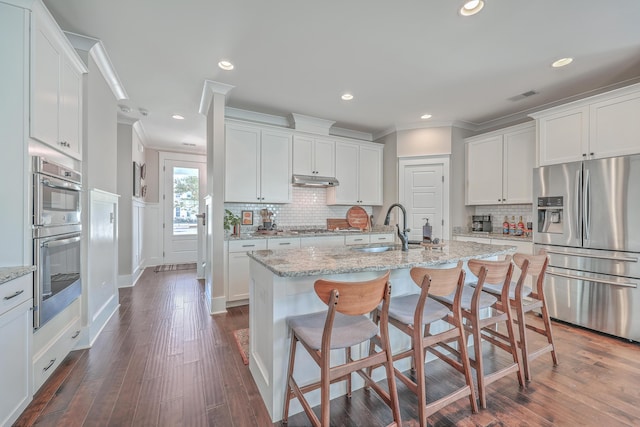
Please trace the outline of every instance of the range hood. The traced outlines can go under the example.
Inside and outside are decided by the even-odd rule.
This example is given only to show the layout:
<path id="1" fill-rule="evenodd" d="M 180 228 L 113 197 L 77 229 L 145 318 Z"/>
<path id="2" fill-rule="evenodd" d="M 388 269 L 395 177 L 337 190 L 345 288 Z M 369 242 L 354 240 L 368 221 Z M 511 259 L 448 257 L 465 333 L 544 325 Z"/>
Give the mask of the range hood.
<path id="1" fill-rule="evenodd" d="M 333 187 L 339 185 L 339 181 L 334 177 L 327 177 L 311 175 L 293 175 L 292 183 L 294 186 L 307 187 Z"/>

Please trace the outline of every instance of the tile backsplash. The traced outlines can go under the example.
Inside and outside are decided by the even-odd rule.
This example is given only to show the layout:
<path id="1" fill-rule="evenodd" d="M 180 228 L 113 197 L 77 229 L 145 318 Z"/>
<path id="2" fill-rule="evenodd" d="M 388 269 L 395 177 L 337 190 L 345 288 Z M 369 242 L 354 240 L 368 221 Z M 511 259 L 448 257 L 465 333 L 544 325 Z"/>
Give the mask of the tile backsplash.
<path id="1" fill-rule="evenodd" d="M 516 204 L 512 205 L 491 205 L 475 206 L 475 215 L 492 215 L 492 226 L 494 231 L 499 231 L 502 229 L 502 225 L 504 221 L 504 217 L 507 216 L 510 222 L 512 216 L 515 216 L 516 223 L 522 215 L 523 222 L 532 221 L 533 209 L 533 204 Z M 471 224 L 471 218 L 469 218 L 469 228 Z"/>
<path id="2" fill-rule="evenodd" d="M 292 187 L 292 204 L 267 204 L 245 203 L 225 203 L 225 208 L 229 210 L 236 215 L 240 216 L 243 210 L 253 211 L 253 226 L 242 226 L 240 231 L 245 232 L 257 229 L 261 222 L 260 210 L 265 208 L 273 212 L 272 221 L 277 224 L 278 228 L 283 227 L 287 228 L 308 227 L 327 228 L 326 218 L 346 218 L 347 212 L 352 206 L 326 206 L 326 188 Z M 372 214 L 372 206 L 362 206 L 368 214 Z"/>

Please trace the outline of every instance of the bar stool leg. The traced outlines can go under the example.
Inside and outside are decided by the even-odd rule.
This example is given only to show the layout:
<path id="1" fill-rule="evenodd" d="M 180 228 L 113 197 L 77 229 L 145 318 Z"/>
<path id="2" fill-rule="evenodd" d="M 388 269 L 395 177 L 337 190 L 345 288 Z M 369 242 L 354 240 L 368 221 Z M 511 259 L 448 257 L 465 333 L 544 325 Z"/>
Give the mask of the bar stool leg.
<path id="1" fill-rule="evenodd" d="M 460 335 L 458 338 L 458 346 L 459 344 L 461 362 L 464 367 L 464 373 L 466 382 L 470 388 L 470 393 L 469 397 L 470 403 L 472 409 L 472 413 L 478 413 L 478 406 L 471 372 L 471 368 L 469 358 L 467 346 L 467 340 L 464 328 L 461 322 L 458 326 Z"/>
<path id="2" fill-rule="evenodd" d="M 472 324 L 472 332 L 474 343 L 475 366 L 476 372 L 479 399 L 481 408 L 486 408 L 486 393 L 484 381 L 483 359 L 482 354 L 482 339 L 479 319 L 475 315 L 471 322 Z"/>
<path id="3" fill-rule="evenodd" d="M 525 384 L 523 370 L 523 366 L 521 362 L 514 330 L 513 324 L 513 320 L 512 316 L 511 311 L 508 305 L 507 305 L 505 310 L 507 315 L 507 329 L 509 338 L 511 353 L 514 361 L 518 367 L 517 375 L 520 386 L 525 387 Z"/>
<path id="4" fill-rule="evenodd" d="M 292 397 L 293 393 L 290 383 L 293 374 L 295 358 L 297 339 L 294 332 L 291 331 L 290 355 L 289 358 L 288 369 L 286 383 L 286 390 L 287 390 L 285 398 L 284 405 L 282 420 L 283 425 L 288 423 L 288 414 L 290 402 Z"/>
<path id="5" fill-rule="evenodd" d="M 418 326 L 414 325 L 413 330 L 413 337 L 412 335 L 414 353 L 412 359 L 414 366 L 417 388 L 418 409 L 419 421 L 421 426 L 427 426 L 426 405 L 426 387 L 424 378 L 425 374 L 424 363 L 425 365 L 424 357 L 425 359 L 424 350 L 422 343 L 422 331 L 419 325 Z"/>
<path id="6" fill-rule="evenodd" d="M 347 383 L 347 397 L 351 399 L 352 393 L 352 382 L 351 375 L 350 373 L 346 381 Z M 351 349 L 352 348 L 348 347 L 345 350 L 345 363 L 348 363 L 352 361 L 351 358 Z"/>
<path id="7" fill-rule="evenodd" d="M 558 366 L 558 360 L 555 348 L 555 344 L 553 339 L 550 319 L 548 311 L 546 307 L 546 300 L 542 303 L 541 311 L 542 317 L 544 324 L 546 332 L 547 339 L 549 343 L 552 347 L 551 354 L 554 366 Z"/>
<path id="8" fill-rule="evenodd" d="M 528 353 L 529 355 L 528 343 L 527 339 L 525 317 L 524 308 L 520 299 L 516 299 L 515 304 L 515 309 L 517 317 L 518 328 L 519 332 L 519 340 L 522 356 L 522 361 L 524 373 L 525 380 L 529 381 L 531 380 L 531 376 Z"/>

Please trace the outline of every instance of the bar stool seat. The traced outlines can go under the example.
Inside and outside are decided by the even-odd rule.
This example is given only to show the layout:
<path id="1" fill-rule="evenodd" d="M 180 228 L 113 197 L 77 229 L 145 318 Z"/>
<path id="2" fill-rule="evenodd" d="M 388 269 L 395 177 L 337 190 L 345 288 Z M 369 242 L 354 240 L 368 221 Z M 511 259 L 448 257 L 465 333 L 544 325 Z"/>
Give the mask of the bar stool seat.
<path id="1" fill-rule="evenodd" d="M 484 291 L 501 297 L 503 285 L 501 284 L 491 284 L 485 283 L 483 287 Z M 516 289 L 518 285 L 516 281 L 511 281 L 509 288 L 509 299 L 515 299 Z M 529 296 L 532 292 L 532 288 L 527 286 L 523 286 L 521 290 L 521 297 L 525 297 Z M 474 288 L 478 282 L 473 282 L 468 284 Z"/>
<path id="2" fill-rule="evenodd" d="M 474 284 L 464 284 L 461 295 L 461 308 L 468 311 L 471 310 L 474 293 L 475 282 Z M 493 306 L 498 300 L 497 298 L 487 293 L 481 293 L 479 296 L 479 309 L 486 308 Z M 453 305 L 455 293 L 444 296 L 434 296 L 433 298 L 450 306 Z"/>
<path id="3" fill-rule="evenodd" d="M 378 333 L 378 326 L 365 316 L 348 316 L 338 312 L 335 317 L 332 329 L 332 333 L 330 349 L 341 349 L 352 346 L 371 339 Z M 326 311 L 306 315 L 294 316 L 287 318 L 287 323 L 290 329 L 297 335 L 300 340 L 304 342 L 312 349 L 317 350 L 321 349 L 322 339 L 327 315 Z"/>
<path id="4" fill-rule="evenodd" d="M 389 316 L 394 319 L 399 321 L 405 324 L 412 325 L 414 321 L 415 310 L 419 302 L 420 294 L 411 294 L 392 298 L 389 309 Z M 427 299 L 424 305 L 422 320 L 423 325 L 430 324 L 438 320 L 445 318 L 450 312 L 448 308 L 442 304 L 432 299 Z"/>

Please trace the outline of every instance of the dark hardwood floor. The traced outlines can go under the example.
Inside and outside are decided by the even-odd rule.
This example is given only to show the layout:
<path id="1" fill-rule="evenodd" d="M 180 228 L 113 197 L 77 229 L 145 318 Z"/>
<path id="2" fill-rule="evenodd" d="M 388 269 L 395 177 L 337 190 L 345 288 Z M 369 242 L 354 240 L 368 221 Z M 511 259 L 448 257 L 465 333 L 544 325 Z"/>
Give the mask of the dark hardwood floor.
<path id="1" fill-rule="evenodd" d="M 107 325 L 91 349 L 72 352 L 39 391 L 15 425 L 94 426 L 272 426 L 271 422 L 247 367 L 243 364 L 232 336 L 232 330 L 248 327 L 248 308 L 244 307 L 230 309 L 226 314 L 210 316 L 205 307 L 202 284 L 195 279 L 195 271 L 175 271 L 156 273 L 148 268 L 135 287 L 120 290 L 120 310 Z M 488 408 L 472 415 L 466 398 L 443 409 L 429 419 L 431 426 L 611 426 L 640 425 L 640 346 L 620 340 L 554 322 L 560 365 L 553 368 L 549 356 L 545 355 L 533 362 L 532 380 L 525 389 L 520 389 L 515 376 L 503 378 L 489 386 Z M 390 413 L 373 392 L 357 390 L 351 399 L 339 398 L 331 402 L 332 424 L 338 426 L 369 426 L 384 425 L 392 420 Z M 428 363 L 428 400 L 433 399 L 455 385 L 459 375 L 443 363 Z M 402 384 L 398 383 L 403 421 L 406 426 L 416 425 L 416 398 Z M 503 354 L 486 349 L 485 354 L 490 370 L 505 360 Z M 310 423 L 303 413 L 290 417 L 289 426 L 306 426 Z"/>

